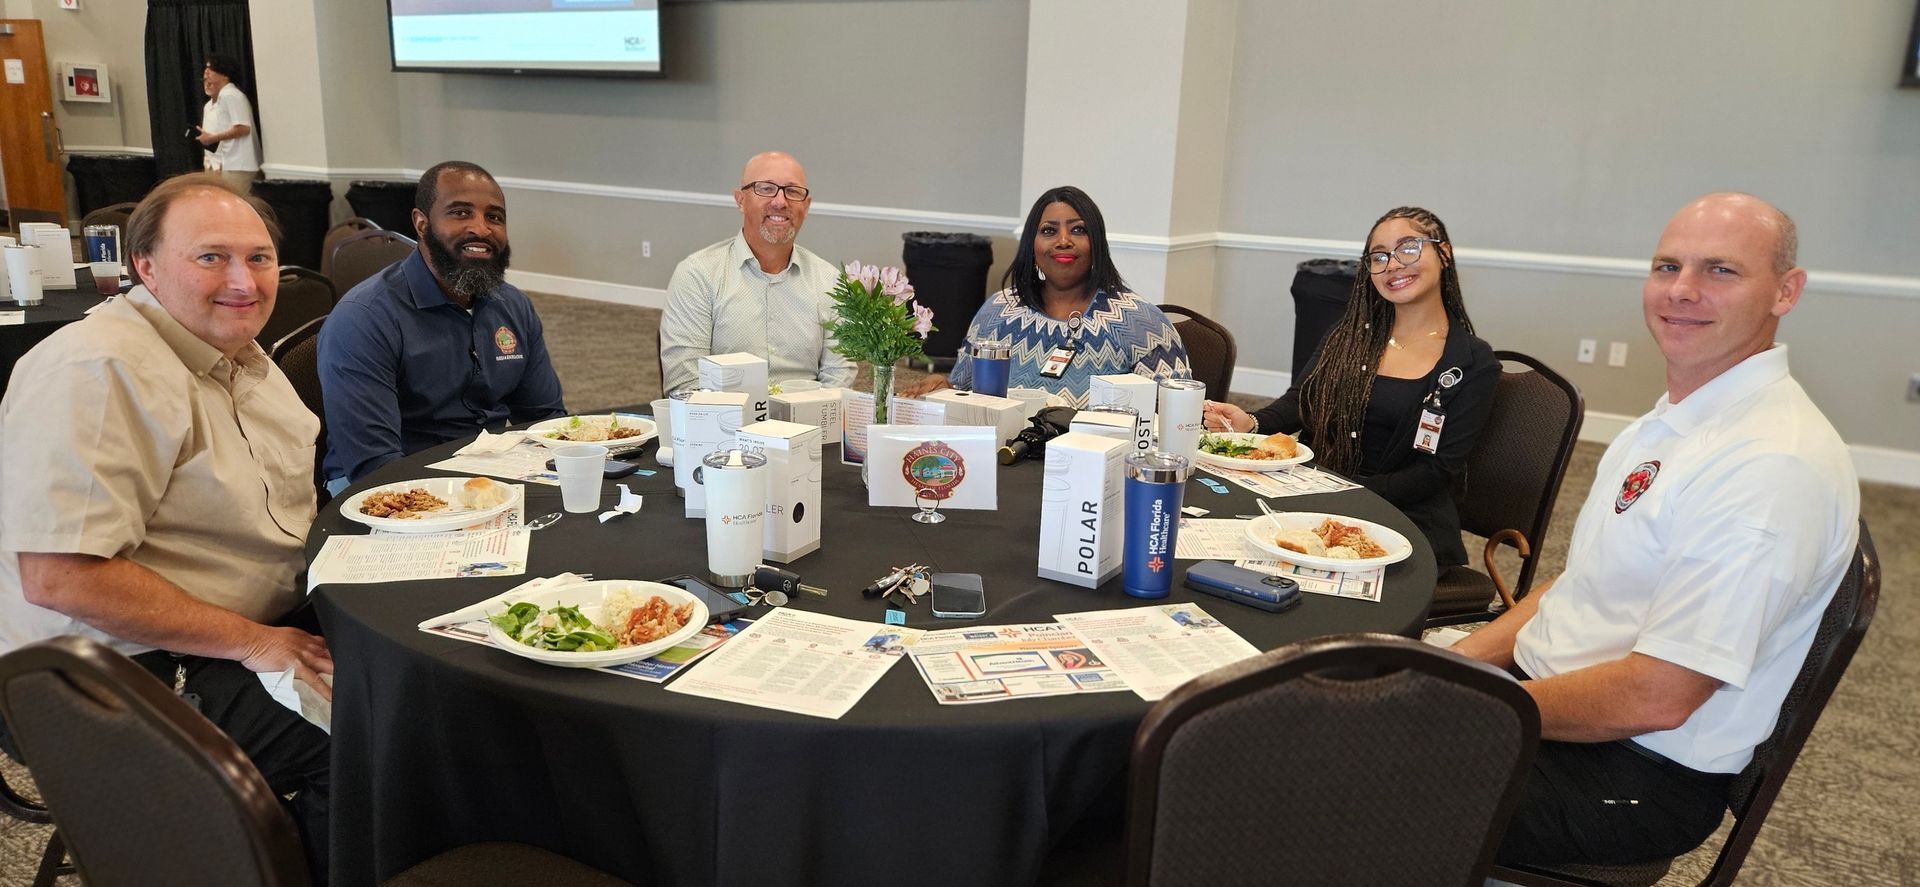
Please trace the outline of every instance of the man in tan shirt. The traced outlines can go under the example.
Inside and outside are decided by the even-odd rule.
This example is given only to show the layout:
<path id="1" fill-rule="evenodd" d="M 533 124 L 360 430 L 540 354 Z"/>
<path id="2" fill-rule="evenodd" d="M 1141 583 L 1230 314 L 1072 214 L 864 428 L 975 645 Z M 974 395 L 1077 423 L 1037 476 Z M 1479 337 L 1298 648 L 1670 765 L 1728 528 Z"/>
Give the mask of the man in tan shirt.
<path id="1" fill-rule="evenodd" d="M 254 672 L 293 672 L 324 695 L 333 666 L 324 640 L 308 631 L 274 624 L 299 606 L 303 541 L 315 512 L 312 466 L 319 423 L 254 340 L 273 308 L 279 267 L 267 215 L 211 173 L 167 180 L 140 203 L 127 224 L 127 251 L 144 285 L 52 335 L 18 361 L 0 408 L 0 653 L 64 633 L 90 636 L 132 656 L 237 740 L 279 794 L 297 793 L 291 807 L 317 874 L 324 876 L 328 755 L 326 734 L 271 698 Z"/>

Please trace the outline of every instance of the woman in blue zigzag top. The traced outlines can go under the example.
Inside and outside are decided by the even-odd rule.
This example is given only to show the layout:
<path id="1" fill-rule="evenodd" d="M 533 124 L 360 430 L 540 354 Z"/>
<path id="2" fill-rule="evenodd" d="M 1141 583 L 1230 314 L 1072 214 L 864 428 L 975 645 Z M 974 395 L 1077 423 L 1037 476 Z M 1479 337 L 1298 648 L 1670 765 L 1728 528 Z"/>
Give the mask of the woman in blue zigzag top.
<path id="1" fill-rule="evenodd" d="M 1187 353 L 1174 327 L 1154 304 L 1129 291 L 1113 264 L 1100 211 L 1091 198 L 1078 188 L 1066 186 L 1049 189 L 1036 200 L 1027 218 L 1016 255 L 1003 280 L 1003 289 L 987 299 L 968 328 L 967 343 L 989 340 L 1011 343 L 1009 387 L 1043 389 L 1085 407 L 1091 376 L 1132 372 L 1157 379 L 1192 378 Z M 916 397 L 943 387 L 972 388 L 972 367 L 964 346 L 950 377 L 933 375 L 900 393 Z M 1046 373 L 1049 357 L 1057 352 L 1069 356 L 1057 375 Z"/>

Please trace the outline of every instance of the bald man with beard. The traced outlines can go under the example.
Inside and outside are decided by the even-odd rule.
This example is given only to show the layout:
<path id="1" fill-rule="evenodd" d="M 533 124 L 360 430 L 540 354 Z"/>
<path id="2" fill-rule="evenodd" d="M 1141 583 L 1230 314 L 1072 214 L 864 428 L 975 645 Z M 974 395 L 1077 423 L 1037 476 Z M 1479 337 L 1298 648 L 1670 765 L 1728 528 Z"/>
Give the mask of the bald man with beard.
<path id="1" fill-rule="evenodd" d="M 742 216 L 742 228 L 732 236 L 692 254 L 678 265 L 670 281 L 668 302 L 659 328 L 664 391 L 672 392 L 694 387 L 700 356 L 744 352 L 767 358 L 770 382 L 812 378 L 832 387 L 851 383 L 856 371 L 852 361 L 834 352 L 823 324 L 832 320 L 832 303 L 827 294 L 838 280 L 839 268 L 795 243 L 812 201 L 802 164 L 786 153 L 768 152 L 754 156 L 746 164 L 733 195 Z"/>

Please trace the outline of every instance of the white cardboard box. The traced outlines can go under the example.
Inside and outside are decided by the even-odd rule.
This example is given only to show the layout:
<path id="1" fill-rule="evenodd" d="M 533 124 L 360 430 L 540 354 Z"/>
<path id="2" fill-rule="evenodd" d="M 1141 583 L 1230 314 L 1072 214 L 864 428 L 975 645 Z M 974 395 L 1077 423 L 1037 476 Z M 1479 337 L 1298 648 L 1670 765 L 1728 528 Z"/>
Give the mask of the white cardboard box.
<path id="1" fill-rule="evenodd" d="M 737 445 L 737 434 L 745 424 L 748 395 L 739 392 L 697 391 L 688 398 L 686 406 L 687 419 L 684 430 L 676 425 L 675 466 L 677 478 L 684 469 L 686 479 L 685 517 L 690 518 L 705 518 L 706 492 L 703 482 L 703 460 L 715 451 Z"/>
<path id="2" fill-rule="evenodd" d="M 835 387 L 824 387 L 818 389 L 788 392 L 770 396 L 769 419 L 812 425 L 821 429 L 821 445 L 839 444 L 843 436 L 844 426 L 840 406 L 842 389 Z"/>
<path id="3" fill-rule="evenodd" d="M 752 423 L 769 419 L 768 364 L 766 360 L 750 353 L 736 352 L 724 354 L 702 356 L 698 360 L 699 387 L 716 391 L 740 392 L 748 395 L 747 420 Z"/>
<path id="4" fill-rule="evenodd" d="M 787 564 L 821 547 L 821 519 L 820 510 L 822 467 L 821 448 L 823 433 L 817 426 L 780 420 L 768 420 L 744 426 L 737 434 L 738 446 L 746 452 L 764 456 L 768 462 L 768 499 L 765 510 L 763 550 L 765 559 Z"/>
<path id="5" fill-rule="evenodd" d="M 1048 441 L 1044 464 L 1038 571 L 1040 577 L 1091 588 L 1098 587 L 1121 570 L 1124 520 L 1123 458 L 1129 450 L 1129 440 L 1069 431 Z"/>
<path id="6" fill-rule="evenodd" d="M 77 279 L 72 258 L 73 254 L 72 234 L 65 226 L 48 222 L 29 222 L 21 225 L 19 231 L 21 244 L 32 244 L 40 247 L 41 280 L 44 289 L 71 289 L 77 287 Z"/>
<path id="7" fill-rule="evenodd" d="M 927 394 L 926 400 L 946 404 L 946 424 L 973 426 L 986 425 L 996 427 L 1002 445 L 1027 425 L 1029 414 L 1025 404 L 1015 399 L 952 389 L 944 389 Z"/>
<path id="8" fill-rule="evenodd" d="M 1069 427 L 1069 431 L 1116 439 L 1131 442 L 1135 439 L 1137 426 L 1126 414 L 1093 410 L 1082 410 L 1075 413 Z"/>
<path id="9" fill-rule="evenodd" d="M 1126 406 L 1134 410 L 1137 418 L 1134 445 L 1137 450 L 1144 451 L 1152 447 L 1152 424 L 1158 410 L 1158 382 L 1154 379 L 1132 373 L 1091 376 L 1087 402 L 1090 407 L 1106 405 Z"/>

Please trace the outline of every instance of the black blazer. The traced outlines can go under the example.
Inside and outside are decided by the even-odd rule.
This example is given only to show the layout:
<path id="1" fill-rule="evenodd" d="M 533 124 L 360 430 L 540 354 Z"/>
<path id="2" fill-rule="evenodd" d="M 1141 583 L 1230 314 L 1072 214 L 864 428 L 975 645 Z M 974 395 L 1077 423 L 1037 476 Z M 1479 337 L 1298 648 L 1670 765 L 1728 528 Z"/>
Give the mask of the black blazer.
<path id="1" fill-rule="evenodd" d="M 1467 563 L 1458 513 L 1451 493 L 1457 477 L 1463 474 L 1477 437 L 1491 413 L 1501 366 L 1489 344 L 1454 325 L 1449 331 L 1441 357 L 1425 379 L 1429 391 L 1437 391 L 1446 417 L 1437 453 L 1429 454 L 1413 449 L 1412 444 L 1419 420 L 1419 408 L 1406 413 L 1393 435 L 1406 445 L 1391 449 L 1388 462 L 1376 473 L 1351 478 L 1401 509 L 1427 537 L 1434 550 L 1437 564 L 1442 567 Z M 1272 404 L 1252 414 L 1259 432 L 1299 432 L 1306 424 L 1301 412 L 1299 381 L 1315 369 L 1321 353 L 1318 348 L 1290 389 Z M 1454 367 L 1460 370 L 1463 378 L 1450 388 L 1440 388 L 1440 377 Z M 1307 440 L 1310 448 L 1319 443 Z"/>

